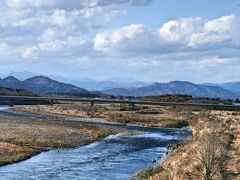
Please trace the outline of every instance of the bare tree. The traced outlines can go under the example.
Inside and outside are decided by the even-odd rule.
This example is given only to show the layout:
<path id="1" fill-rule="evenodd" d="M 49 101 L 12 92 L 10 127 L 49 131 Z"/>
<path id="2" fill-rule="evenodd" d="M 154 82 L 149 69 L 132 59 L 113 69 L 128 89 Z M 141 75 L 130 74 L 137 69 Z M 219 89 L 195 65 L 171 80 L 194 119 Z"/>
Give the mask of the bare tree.
<path id="1" fill-rule="evenodd" d="M 226 164 L 227 160 L 226 151 L 226 146 L 223 140 L 214 133 L 210 134 L 212 135 L 207 135 L 203 138 L 200 141 L 200 145 L 201 146 L 196 149 L 195 157 L 194 159 L 196 160 L 197 164 L 187 173 L 188 179 L 210 180 L 219 179 L 225 179 L 226 175 Z"/>

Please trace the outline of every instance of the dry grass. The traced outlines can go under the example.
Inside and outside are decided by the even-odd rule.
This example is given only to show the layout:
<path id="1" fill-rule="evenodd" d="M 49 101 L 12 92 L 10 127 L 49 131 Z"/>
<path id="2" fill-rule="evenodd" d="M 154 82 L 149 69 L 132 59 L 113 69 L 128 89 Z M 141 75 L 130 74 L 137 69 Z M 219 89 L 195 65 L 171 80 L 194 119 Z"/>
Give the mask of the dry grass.
<path id="1" fill-rule="evenodd" d="M 43 151 L 49 150 L 55 148 L 70 148 L 83 145 L 91 142 L 97 139 L 104 137 L 107 133 L 99 133 L 101 130 L 98 128 L 87 126 L 82 125 L 77 122 L 55 121 L 41 120 L 37 120 L 14 118 L 0 117 L 0 165 L 10 164 L 16 162 L 26 159 Z M 107 131 L 108 135 L 111 132 Z"/>
<path id="2" fill-rule="evenodd" d="M 240 140 L 240 118 L 239 113 L 234 112 L 218 111 L 210 111 L 208 112 L 201 113 L 196 116 L 196 123 L 192 124 L 193 135 L 193 139 L 190 143 L 183 147 L 178 149 L 172 153 L 169 157 L 163 164 L 164 171 L 160 173 L 149 178 L 149 179 L 154 180 L 162 180 L 169 179 L 174 180 L 197 179 L 204 179 L 204 176 L 200 175 L 205 172 L 200 160 L 204 160 L 204 155 L 210 155 L 207 152 L 215 153 L 214 158 L 214 165 L 216 173 L 210 178 L 214 180 L 223 179 L 240 179 L 240 148 L 239 144 Z M 216 134 L 217 139 L 221 139 L 221 141 L 217 141 L 216 139 L 211 143 L 210 141 L 213 134 Z M 206 151 L 206 147 L 213 147 L 213 146 L 218 148 L 213 151 Z M 227 160 L 220 166 L 218 166 L 222 159 Z M 224 151 L 219 151 L 219 149 L 223 149 Z M 216 153 L 217 152 L 222 152 L 220 153 Z M 212 149 L 208 148 L 210 150 Z"/>
<path id="3" fill-rule="evenodd" d="M 51 114 L 66 115 L 82 117 L 86 117 L 103 118 L 113 123 L 127 124 L 132 125 L 137 125 L 154 127 L 175 128 L 179 128 L 187 126 L 191 123 L 191 119 L 187 119 L 182 116 L 176 109 L 172 110 L 171 108 L 150 106 L 151 107 L 143 106 L 137 106 L 132 110 L 130 106 L 126 105 L 121 105 L 121 106 L 114 104 L 95 104 L 93 108 L 91 108 L 89 103 L 75 103 L 73 104 L 57 104 L 53 106 L 42 105 L 40 106 L 35 106 L 16 108 L 15 111 L 23 111 L 32 113 L 45 114 Z"/>
<path id="4" fill-rule="evenodd" d="M 162 166 L 160 165 L 155 168 L 153 167 L 149 167 L 137 173 L 137 176 L 138 180 L 143 180 L 148 178 L 156 174 L 160 173 L 164 170 Z"/>
<path id="5" fill-rule="evenodd" d="M 181 119 L 173 119 L 161 117 L 149 117 L 133 114 L 115 113 L 117 114 L 110 114 L 106 116 L 106 118 L 108 121 L 123 124 L 137 125 L 153 127 L 173 128 L 180 128 L 185 127 L 189 125 L 189 123 L 187 120 Z"/>

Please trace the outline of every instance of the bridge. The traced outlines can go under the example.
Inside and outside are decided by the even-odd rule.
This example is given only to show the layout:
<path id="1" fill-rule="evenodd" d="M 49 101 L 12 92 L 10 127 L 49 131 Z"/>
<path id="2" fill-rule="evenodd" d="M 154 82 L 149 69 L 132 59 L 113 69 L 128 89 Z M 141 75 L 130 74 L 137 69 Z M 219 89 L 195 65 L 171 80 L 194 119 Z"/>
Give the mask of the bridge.
<path id="1" fill-rule="evenodd" d="M 53 105 L 54 104 L 60 102 L 89 102 L 93 107 L 95 103 L 121 104 L 128 104 L 132 106 L 133 109 L 135 105 L 144 105 L 165 106 L 170 106 L 175 107 L 179 106 L 190 107 L 198 107 L 211 109 L 218 110 L 231 110 L 240 111 L 240 106 L 233 105 L 219 104 L 213 104 L 195 103 L 175 102 L 168 102 L 148 101 L 125 100 L 107 99 L 87 98 L 77 98 L 57 97 L 43 97 L 23 96 L 0 96 L 0 101 L 8 101 L 10 105 L 14 105 L 15 100 L 16 101 L 42 101 L 47 102 Z"/>

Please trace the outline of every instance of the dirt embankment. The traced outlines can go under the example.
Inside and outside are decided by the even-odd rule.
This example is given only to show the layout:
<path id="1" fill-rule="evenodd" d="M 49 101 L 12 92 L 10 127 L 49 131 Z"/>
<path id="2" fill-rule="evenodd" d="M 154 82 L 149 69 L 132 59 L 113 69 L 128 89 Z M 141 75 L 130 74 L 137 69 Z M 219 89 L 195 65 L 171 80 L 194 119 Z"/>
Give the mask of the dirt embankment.
<path id="1" fill-rule="evenodd" d="M 174 151 L 161 166 L 161 168 L 158 167 L 159 171 L 158 174 L 146 178 L 152 180 L 166 180 L 207 179 L 211 180 L 226 179 L 232 179 L 236 180 L 240 179 L 240 112 L 214 111 L 202 113 L 196 117 L 196 122 L 192 124 L 193 136 L 193 140 L 188 144 Z"/>
<path id="2" fill-rule="evenodd" d="M 26 119 L 0 116 L 0 166 L 2 165 L 14 163 L 28 158 L 41 152 L 57 148 L 71 148 L 87 144 L 115 132 L 107 129 L 101 129 L 94 127 L 83 125 L 78 122 L 58 121 Z"/>

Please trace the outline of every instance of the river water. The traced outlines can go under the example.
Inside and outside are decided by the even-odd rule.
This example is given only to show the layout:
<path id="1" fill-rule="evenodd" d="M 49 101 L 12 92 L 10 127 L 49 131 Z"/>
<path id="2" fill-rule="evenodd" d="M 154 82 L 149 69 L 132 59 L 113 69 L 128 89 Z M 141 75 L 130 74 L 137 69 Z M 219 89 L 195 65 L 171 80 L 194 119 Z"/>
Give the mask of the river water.
<path id="1" fill-rule="evenodd" d="M 112 135 L 102 140 L 83 147 L 67 150 L 64 149 L 45 152 L 22 162 L 16 164 L 0 167 L 0 180 L 76 180 L 80 179 L 85 180 L 113 180 L 123 180 L 127 179 L 137 171 L 144 168 L 157 165 L 165 159 L 168 151 L 166 147 L 168 143 L 183 143 L 190 139 L 189 133 L 187 136 L 179 134 L 178 131 L 166 132 L 162 132 L 160 128 L 158 133 L 157 131 L 136 135 Z"/>

